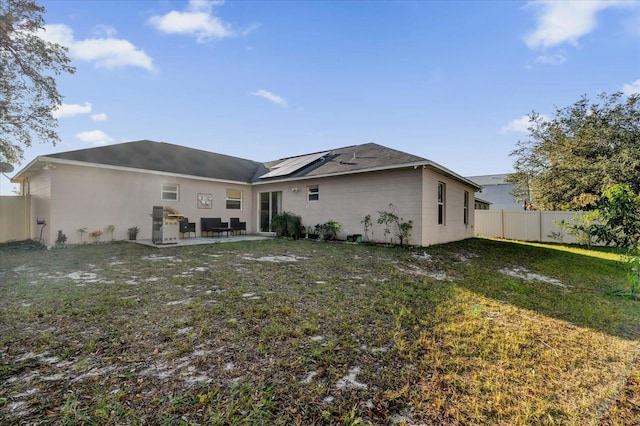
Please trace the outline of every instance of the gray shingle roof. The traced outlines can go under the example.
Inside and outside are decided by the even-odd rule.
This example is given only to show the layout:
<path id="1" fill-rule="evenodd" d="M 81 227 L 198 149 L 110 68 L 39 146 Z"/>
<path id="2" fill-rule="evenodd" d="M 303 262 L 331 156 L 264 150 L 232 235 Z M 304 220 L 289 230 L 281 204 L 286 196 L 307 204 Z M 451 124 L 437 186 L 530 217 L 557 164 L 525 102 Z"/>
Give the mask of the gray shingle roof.
<path id="1" fill-rule="evenodd" d="M 355 172 L 363 170 L 389 167 L 420 162 L 429 161 L 424 158 L 389 148 L 373 143 L 361 144 L 332 150 L 322 159 L 320 159 L 307 166 L 293 172 L 285 177 L 310 177 L 341 173 Z M 265 164 L 270 168 L 286 159 L 274 161 Z"/>
<path id="2" fill-rule="evenodd" d="M 257 176 L 268 172 L 262 163 L 162 142 L 157 142 L 146 140 L 137 141 L 47 155 L 46 157 L 115 166 L 157 171 L 241 182 L 252 182 Z"/>
<path id="3" fill-rule="evenodd" d="M 355 173 L 404 167 L 412 167 L 423 166 L 479 189 L 479 185 L 427 159 L 372 143 L 350 146 L 331 150 L 321 157 L 311 154 L 281 159 L 265 163 L 210 152 L 162 142 L 143 140 L 100 147 L 64 152 L 37 158 L 46 161 L 47 158 L 153 171 L 180 174 L 190 176 L 247 183 L 263 183 L 275 180 L 298 179 Z M 261 178 L 286 160 L 296 159 L 300 157 L 314 158 L 312 162 L 300 161 L 301 167 L 286 169 L 286 174 L 276 174 L 272 177 Z M 22 175 L 31 166 L 27 167 L 14 176 L 15 182 L 20 181 Z M 297 163 L 287 160 L 286 164 Z"/>

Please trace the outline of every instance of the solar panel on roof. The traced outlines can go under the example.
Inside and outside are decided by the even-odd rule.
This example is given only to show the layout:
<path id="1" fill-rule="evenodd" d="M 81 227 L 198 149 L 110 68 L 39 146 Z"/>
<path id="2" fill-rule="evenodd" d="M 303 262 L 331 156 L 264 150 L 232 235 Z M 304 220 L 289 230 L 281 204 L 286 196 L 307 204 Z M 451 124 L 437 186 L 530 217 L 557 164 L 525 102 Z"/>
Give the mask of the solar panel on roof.
<path id="1" fill-rule="evenodd" d="M 288 175 L 312 163 L 330 153 L 331 151 L 316 153 L 298 157 L 291 158 L 283 161 L 273 166 L 270 172 L 260 177 L 260 179 Z"/>

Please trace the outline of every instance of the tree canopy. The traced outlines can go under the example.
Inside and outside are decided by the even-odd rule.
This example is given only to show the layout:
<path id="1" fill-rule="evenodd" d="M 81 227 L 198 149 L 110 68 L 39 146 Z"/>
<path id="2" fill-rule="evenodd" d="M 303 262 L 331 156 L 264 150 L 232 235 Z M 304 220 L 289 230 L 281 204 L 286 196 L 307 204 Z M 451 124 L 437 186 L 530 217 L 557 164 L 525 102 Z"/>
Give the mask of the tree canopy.
<path id="1" fill-rule="evenodd" d="M 70 63 L 66 47 L 43 40 L 38 34 L 44 30 L 43 8 L 33 0 L 0 0 L 0 161 L 16 163 L 23 159 L 23 146 L 30 147 L 34 139 L 55 144 L 60 139 L 56 132 L 57 122 L 52 112 L 62 104 L 62 98 L 57 89 L 55 77 L 65 73 L 74 73 L 75 69 Z"/>
<path id="2" fill-rule="evenodd" d="M 591 210 L 595 208 L 605 190 L 616 184 L 627 184 L 634 193 L 640 192 L 640 93 L 626 97 L 620 92 L 611 94 L 603 93 L 599 95 L 600 103 L 591 103 L 585 94 L 573 105 L 563 108 L 556 108 L 555 115 L 550 121 L 534 111 L 529 116 L 529 139 L 518 142 L 516 148 L 510 155 L 515 158 L 514 166 L 515 172 L 507 179 L 516 185 L 514 195 L 521 201 L 531 201 L 536 208 L 550 210 Z"/>

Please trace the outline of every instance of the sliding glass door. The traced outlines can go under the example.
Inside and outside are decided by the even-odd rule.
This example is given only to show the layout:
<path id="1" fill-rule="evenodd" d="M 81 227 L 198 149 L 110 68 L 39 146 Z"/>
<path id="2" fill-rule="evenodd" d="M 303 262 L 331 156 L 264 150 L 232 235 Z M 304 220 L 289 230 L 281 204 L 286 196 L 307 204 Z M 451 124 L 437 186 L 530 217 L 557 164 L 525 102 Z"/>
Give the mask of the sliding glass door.
<path id="1" fill-rule="evenodd" d="M 282 212 L 282 191 L 278 191 L 274 192 L 265 192 L 259 193 L 259 204 L 260 208 L 259 213 L 259 232 L 274 232 L 271 226 L 271 219 L 276 215 Z"/>

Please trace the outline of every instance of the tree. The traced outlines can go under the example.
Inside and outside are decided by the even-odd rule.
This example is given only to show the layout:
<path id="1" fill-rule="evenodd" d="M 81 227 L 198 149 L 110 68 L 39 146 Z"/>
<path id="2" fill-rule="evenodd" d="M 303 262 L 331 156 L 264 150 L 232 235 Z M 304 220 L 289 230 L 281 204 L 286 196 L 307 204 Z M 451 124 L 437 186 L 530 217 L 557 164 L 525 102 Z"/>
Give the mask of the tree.
<path id="1" fill-rule="evenodd" d="M 54 144 L 60 140 L 56 130 L 57 122 L 52 112 L 62 104 L 62 97 L 58 92 L 55 77 L 65 73 L 72 74 L 76 71 L 67 55 L 67 49 L 60 45 L 46 41 L 39 37 L 39 32 L 44 31 L 43 7 L 36 4 L 35 0 L 0 0 L 0 161 L 12 163 L 16 163 L 23 159 L 23 146 L 30 147 L 34 138 Z"/>
<path id="2" fill-rule="evenodd" d="M 595 219 L 598 220 L 592 225 L 592 233 L 598 241 L 604 242 L 607 245 L 611 245 L 624 248 L 637 248 L 640 243 L 640 195 L 636 195 L 632 190 L 629 185 L 623 184 L 617 184 L 605 190 L 594 213 L 596 213 Z"/>
<path id="3" fill-rule="evenodd" d="M 634 94 L 626 98 L 620 92 L 609 95 L 605 93 L 599 95 L 602 104 L 591 104 L 585 94 L 570 107 L 556 108 L 554 119 L 546 120 L 535 111 L 530 114 L 529 139 L 525 141 L 518 141 L 516 149 L 510 155 L 515 158 L 514 166 L 515 172 L 509 176 L 508 181 L 515 184 L 514 196 L 520 201 L 529 200 L 538 208 L 552 210 L 593 210 L 605 189 L 617 184 L 627 184 L 633 192 L 640 192 L 640 94 Z"/>

